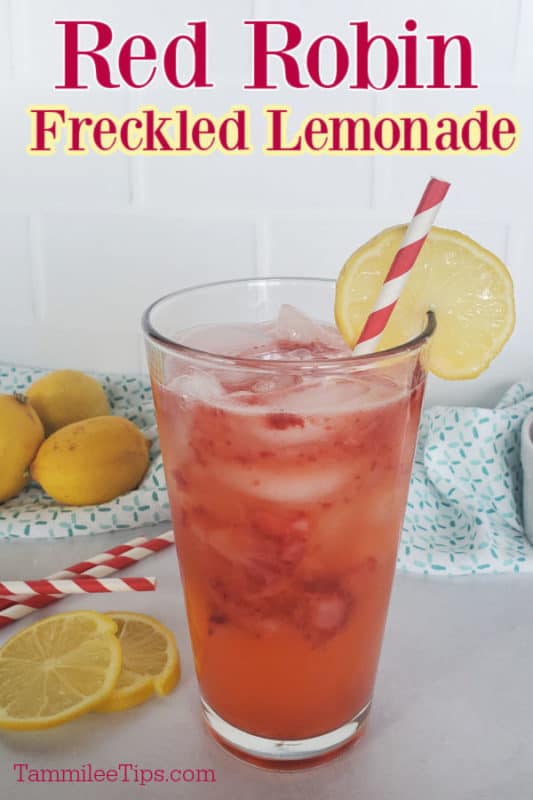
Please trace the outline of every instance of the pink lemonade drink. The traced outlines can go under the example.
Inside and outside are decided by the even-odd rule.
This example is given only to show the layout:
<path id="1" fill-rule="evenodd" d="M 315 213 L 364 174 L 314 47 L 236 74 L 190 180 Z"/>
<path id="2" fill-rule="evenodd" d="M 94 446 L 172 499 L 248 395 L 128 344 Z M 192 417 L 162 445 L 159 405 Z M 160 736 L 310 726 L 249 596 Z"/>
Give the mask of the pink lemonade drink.
<path id="1" fill-rule="evenodd" d="M 218 739 L 244 756 L 280 762 L 321 758 L 357 737 L 370 707 L 395 566 L 425 383 L 424 354 L 427 331 L 416 341 L 383 355 L 354 359 L 334 327 L 314 321 L 283 304 L 274 322 L 190 326 L 182 333 L 158 342 L 150 329 L 148 348 L 155 404 L 198 681 L 207 722 Z"/>

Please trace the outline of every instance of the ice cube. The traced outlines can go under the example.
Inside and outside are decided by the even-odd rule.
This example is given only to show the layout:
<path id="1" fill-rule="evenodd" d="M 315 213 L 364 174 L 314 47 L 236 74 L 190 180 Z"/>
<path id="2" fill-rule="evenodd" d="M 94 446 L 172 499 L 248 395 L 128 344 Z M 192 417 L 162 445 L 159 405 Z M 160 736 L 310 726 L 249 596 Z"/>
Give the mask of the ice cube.
<path id="1" fill-rule="evenodd" d="M 346 620 L 348 613 L 349 604 L 347 598 L 343 596 L 339 591 L 311 595 L 309 599 L 309 614 L 308 625 L 312 628 L 316 629 L 316 633 L 323 633 L 332 634 L 337 632 L 342 626 Z"/>
<path id="2" fill-rule="evenodd" d="M 253 351 L 261 350 L 272 346 L 272 336 L 267 327 L 261 324 L 229 324 L 227 325 L 207 325 L 194 328 L 181 334 L 179 338 L 180 343 L 188 347 L 218 355 L 233 356 L 242 356 L 253 357 Z"/>
<path id="3" fill-rule="evenodd" d="M 334 418 L 344 414 L 368 410 L 398 400 L 401 392 L 393 384 L 383 382 L 377 377 L 328 375 L 318 379 L 308 380 L 295 387 L 293 391 L 289 392 L 284 396 L 280 395 L 280 410 L 291 413 L 297 413 L 303 415 L 322 415 Z"/>
<path id="4" fill-rule="evenodd" d="M 286 469 L 274 472 L 227 463 L 220 475 L 220 480 L 248 494 L 277 502 L 285 502 L 304 503 L 316 501 L 333 493 L 350 480 L 350 469 L 334 468 L 331 464 L 326 468 L 320 465 L 316 466 L 308 466 L 304 469 L 290 470 Z"/>
<path id="5" fill-rule="evenodd" d="M 319 324 L 291 305 L 283 304 L 280 309 L 278 318 L 275 327 L 275 332 L 278 338 L 282 340 L 287 340 L 296 343 L 307 343 L 320 340 L 322 332 L 321 327 Z"/>
<path id="6" fill-rule="evenodd" d="M 195 372 L 182 375 L 172 380 L 168 386 L 168 390 L 176 394 L 186 400 L 199 400 L 205 402 L 209 402 L 223 395 L 223 390 L 221 385 L 214 375 L 202 372 Z"/>
<path id="7" fill-rule="evenodd" d="M 250 388 L 253 393 L 262 395 L 269 394 L 292 388 L 299 385 L 300 381 L 299 377 L 288 373 L 279 372 L 278 374 L 267 375 L 256 380 Z M 268 402 L 268 398 L 264 399 Z"/>
<path id="8" fill-rule="evenodd" d="M 306 360 L 319 357 L 330 357 L 349 356 L 350 352 L 336 328 L 325 323 L 314 320 L 291 305 L 285 304 L 281 306 L 275 326 L 275 334 L 279 340 L 295 344 L 295 349 L 290 351 L 290 357 L 299 360 Z M 332 348 L 337 352 L 320 354 L 313 350 L 307 350 L 304 346 L 312 343 L 324 345 L 328 348 Z M 298 349 L 297 345 L 305 345 Z"/>

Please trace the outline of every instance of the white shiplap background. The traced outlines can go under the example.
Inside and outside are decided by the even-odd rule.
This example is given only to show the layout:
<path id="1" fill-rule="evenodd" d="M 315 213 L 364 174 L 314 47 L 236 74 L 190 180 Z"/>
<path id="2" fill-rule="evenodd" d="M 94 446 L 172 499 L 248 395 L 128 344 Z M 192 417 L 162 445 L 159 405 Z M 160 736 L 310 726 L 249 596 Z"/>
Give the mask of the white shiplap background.
<path id="1" fill-rule="evenodd" d="M 335 275 L 350 252 L 382 227 L 408 219 L 429 174 L 437 174 L 454 182 L 438 223 L 465 231 L 507 261 L 516 283 L 518 321 L 511 343 L 484 376 L 473 382 L 453 384 L 432 380 L 429 399 L 439 402 L 492 404 L 512 381 L 532 378 L 533 211 L 533 0 L 448 0 L 443 5 L 420 0 L 332 0 L 328 4 L 317 0 L 181 0 L 0 0 L 0 361 L 42 366 L 137 372 L 144 367 L 138 320 L 143 308 L 160 294 L 191 284 L 228 277 L 279 274 Z M 398 36 L 407 17 L 418 19 L 420 35 L 465 33 L 473 40 L 475 91 L 456 90 L 359 92 L 346 89 L 263 92 L 244 92 L 241 88 L 250 75 L 250 33 L 241 20 L 255 18 L 297 20 L 306 40 L 332 32 L 351 42 L 349 20 L 369 19 L 371 32 Z M 261 152 L 265 128 L 260 107 L 272 103 L 292 105 L 295 124 L 311 112 L 386 112 L 465 113 L 479 103 L 517 116 L 523 132 L 519 150 L 508 156 L 265 157 Z M 141 157 L 87 155 L 83 157 L 29 157 L 24 150 L 29 138 L 28 104 L 65 104 L 78 111 L 124 113 L 148 102 L 165 110 L 182 103 L 217 115 L 240 103 L 252 107 L 254 152 L 251 156 Z M 185 29 L 187 20 L 209 20 L 209 76 L 217 87 L 197 92 L 172 90 L 162 79 L 144 91 L 55 92 L 52 87 L 61 80 L 61 30 L 52 21 L 62 19 L 102 19 L 113 26 L 117 44 L 134 33 L 149 33 L 160 46 Z M 428 50 L 421 48 L 421 69 L 427 75 Z"/>

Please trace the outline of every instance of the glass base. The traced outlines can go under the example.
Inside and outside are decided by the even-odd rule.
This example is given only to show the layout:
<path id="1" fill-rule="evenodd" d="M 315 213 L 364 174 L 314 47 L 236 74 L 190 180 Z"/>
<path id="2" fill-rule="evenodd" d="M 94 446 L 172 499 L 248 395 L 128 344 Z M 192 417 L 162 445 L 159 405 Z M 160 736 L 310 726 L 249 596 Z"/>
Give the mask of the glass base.
<path id="1" fill-rule="evenodd" d="M 365 725 L 371 706 L 371 701 L 348 722 L 336 729 L 315 737 L 298 740 L 281 740 L 265 738 L 248 733 L 230 724 L 223 719 L 202 699 L 203 712 L 208 729 L 217 741 L 234 755 L 258 766 L 274 769 L 297 769 L 316 765 L 336 756 L 343 750 L 357 741 L 364 731 Z"/>

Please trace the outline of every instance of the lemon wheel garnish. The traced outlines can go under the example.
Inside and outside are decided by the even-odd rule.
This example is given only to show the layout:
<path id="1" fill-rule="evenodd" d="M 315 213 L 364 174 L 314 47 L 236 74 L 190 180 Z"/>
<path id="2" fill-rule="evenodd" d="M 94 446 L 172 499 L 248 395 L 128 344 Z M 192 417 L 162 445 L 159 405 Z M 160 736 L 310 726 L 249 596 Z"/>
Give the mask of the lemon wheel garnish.
<path id="1" fill-rule="evenodd" d="M 155 693 L 162 696 L 168 694 L 176 685 L 180 676 L 180 660 L 174 636 L 170 630 L 157 620 L 149 616 L 132 612 L 110 612 L 109 616 L 117 625 L 117 636 L 122 648 L 123 658 L 122 669 L 114 690 L 96 710 L 101 711 L 110 711 L 123 710 L 138 705 Z"/>
<path id="2" fill-rule="evenodd" d="M 512 277 L 501 260 L 470 238 L 455 230 L 433 227 L 413 267 L 379 344 L 380 351 L 398 345 L 414 337 L 423 329 L 427 310 L 434 310 L 438 324 L 429 353 L 429 369 L 437 376 L 448 379 L 474 378 L 484 371 L 501 350 L 513 331 L 515 319 Z M 338 327 L 349 346 L 354 346 L 373 307 L 392 261 L 402 241 L 407 226 L 399 226 L 384 230 L 352 254 L 344 266 L 337 281 L 335 315 Z"/>
<path id="3" fill-rule="evenodd" d="M 0 649 L 0 728 L 25 730 L 49 728 L 78 717 L 101 703 L 112 691 L 119 677 L 122 661 L 121 647 L 115 633 L 117 626 L 111 617 L 91 611 L 75 611 L 47 617 L 24 629 L 5 643 Z"/>

